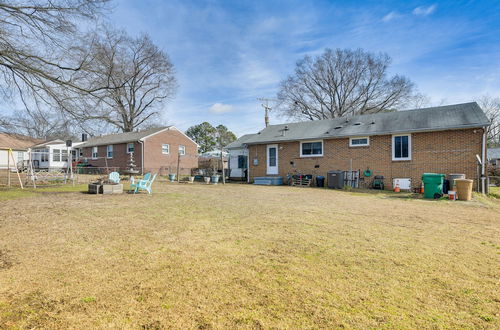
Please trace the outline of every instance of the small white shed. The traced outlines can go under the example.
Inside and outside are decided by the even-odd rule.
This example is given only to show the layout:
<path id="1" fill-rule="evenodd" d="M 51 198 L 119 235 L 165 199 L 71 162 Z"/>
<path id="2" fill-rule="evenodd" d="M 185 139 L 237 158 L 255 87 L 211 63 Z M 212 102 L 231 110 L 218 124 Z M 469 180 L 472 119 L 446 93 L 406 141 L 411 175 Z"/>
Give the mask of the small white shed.
<path id="1" fill-rule="evenodd" d="M 229 175 L 230 179 L 237 180 L 246 181 L 248 172 L 248 149 L 245 143 L 249 139 L 256 134 L 248 134 L 240 137 L 240 138 L 226 146 L 229 153 Z"/>

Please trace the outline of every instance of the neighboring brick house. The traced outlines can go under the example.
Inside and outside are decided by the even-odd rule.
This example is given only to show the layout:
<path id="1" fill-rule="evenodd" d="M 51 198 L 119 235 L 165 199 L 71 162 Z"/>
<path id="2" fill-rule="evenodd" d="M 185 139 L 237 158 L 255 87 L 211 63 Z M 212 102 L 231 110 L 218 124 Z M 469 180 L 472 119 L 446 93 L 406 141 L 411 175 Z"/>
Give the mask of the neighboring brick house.
<path id="1" fill-rule="evenodd" d="M 81 156 L 86 162 L 92 166 L 117 168 L 121 171 L 127 169 L 127 165 L 130 158 L 130 153 L 134 154 L 135 163 L 137 168 L 143 171 L 143 173 L 150 172 L 160 173 L 162 175 L 177 172 L 177 166 L 179 160 L 179 174 L 190 174 L 192 169 L 198 167 L 198 145 L 182 132 L 173 126 L 156 128 L 141 131 L 115 134 L 91 138 L 83 144 L 78 147 L 81 148 Z"/>
<path id="2" fill-rule="evenodd" d="M 448 174 L 453 173 L 465 173 L 467 178 L 477 180 L 478 166 L 476 155 L 484 159 L 485 155 L 484 145 L 485 129 L 490 123 L 476 102 L 413 110 L 379 113 L 343 118 L 276 125 L 269 126 L 245 141 L 249 157 L 249 183 L 256 177 L 269 176 L 283 176 L 296 173 L 326 176 L 329 170 L 360 170 L 361 174 L 368 168 L 373 171 L 373 176 L 364 180 L 369 184 L 375 175 L 384 176 L 385 187 L 391 190 L 395 178 L 409 178 L 413 187 L 420 187 L 422 173 L 429 172 Z"/>

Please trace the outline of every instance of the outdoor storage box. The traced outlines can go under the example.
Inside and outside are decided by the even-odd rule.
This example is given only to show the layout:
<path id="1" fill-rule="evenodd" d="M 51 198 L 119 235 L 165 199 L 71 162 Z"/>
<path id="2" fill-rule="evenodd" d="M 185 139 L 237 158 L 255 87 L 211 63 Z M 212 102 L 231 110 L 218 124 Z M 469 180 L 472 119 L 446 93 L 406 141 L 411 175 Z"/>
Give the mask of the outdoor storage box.
<path id="1" fill-rule="evenodd" d="M 88 193 L 91 194 L 97 194 L 102 193 L 102 185 L 97 183 L 92 183 L 88 185 Z"/>
<path id="2" fill-rule="evenodd" d="M 445 175 L 444 174 L 430 173 L 424 173 L 422 176 L 422 180 L 424 184 L 424 198 L 432 198 L 436 199 L 441 197 L 443 194 L 443 183 Z"/>
<path id="3" fill-rule="evenodd" d="M 342 189 L 344 186 L 344 172 L 342 171 L 330 171 L 327 173 L 328 181 L 328 188 L 335 189 Z"/>

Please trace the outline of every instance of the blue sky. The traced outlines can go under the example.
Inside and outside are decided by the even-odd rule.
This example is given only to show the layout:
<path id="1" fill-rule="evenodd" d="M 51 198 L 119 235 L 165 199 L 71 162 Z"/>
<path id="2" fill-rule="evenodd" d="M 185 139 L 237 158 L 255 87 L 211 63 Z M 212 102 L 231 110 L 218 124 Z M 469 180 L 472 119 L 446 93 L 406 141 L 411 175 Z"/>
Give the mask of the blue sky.
<path id="1" fill-rule="evenodd" d="M 419 90 L 430 96 L 433 104 L 466 102 L 484 94 L 500 96 L 500 1 L 304 1 L 205 1 L 117 0 L 111 18 L 114 24 L 133 35 L 143 32 L 150 34 L 154 41 L 169 54 L 176 68 L 179 88 L 175 99 L 164 106 L 164 120 L 182 129 L 204 121 L 224 124 L 239 135 L 259 131 L 263 126 L 263 112 L 257 97 L 275 97 L 281 80 L 293 71 L 296 61 L 306 54 L 319 54 L 326 48 L 362 48 L 369 51 L 388 53 L 393 59 L 391 72 L 405 75 L 417 84 Z M 272 113 L 270 122 L 277 123 L 285 120 Z"/>

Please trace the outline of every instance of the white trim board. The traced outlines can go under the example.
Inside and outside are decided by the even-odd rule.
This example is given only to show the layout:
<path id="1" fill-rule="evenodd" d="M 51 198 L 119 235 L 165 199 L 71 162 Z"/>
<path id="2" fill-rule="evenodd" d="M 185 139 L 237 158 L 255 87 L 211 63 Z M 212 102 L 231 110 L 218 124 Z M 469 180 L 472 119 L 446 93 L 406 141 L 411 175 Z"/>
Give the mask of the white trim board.
<path id="1" fill-rule="evenodd" d="M 324 141 L 322 140 L 309 140 L 305 141 L 300 141 L 299 150 L 299 154 L 301 158 L 316 157 L 323 157 L 324 153 Z M 314 143 L 317 142 L 321 142 L 321 154 L 316 154 L 306 155 L 302 154 L 302 147 L 303 143 Z"/>

